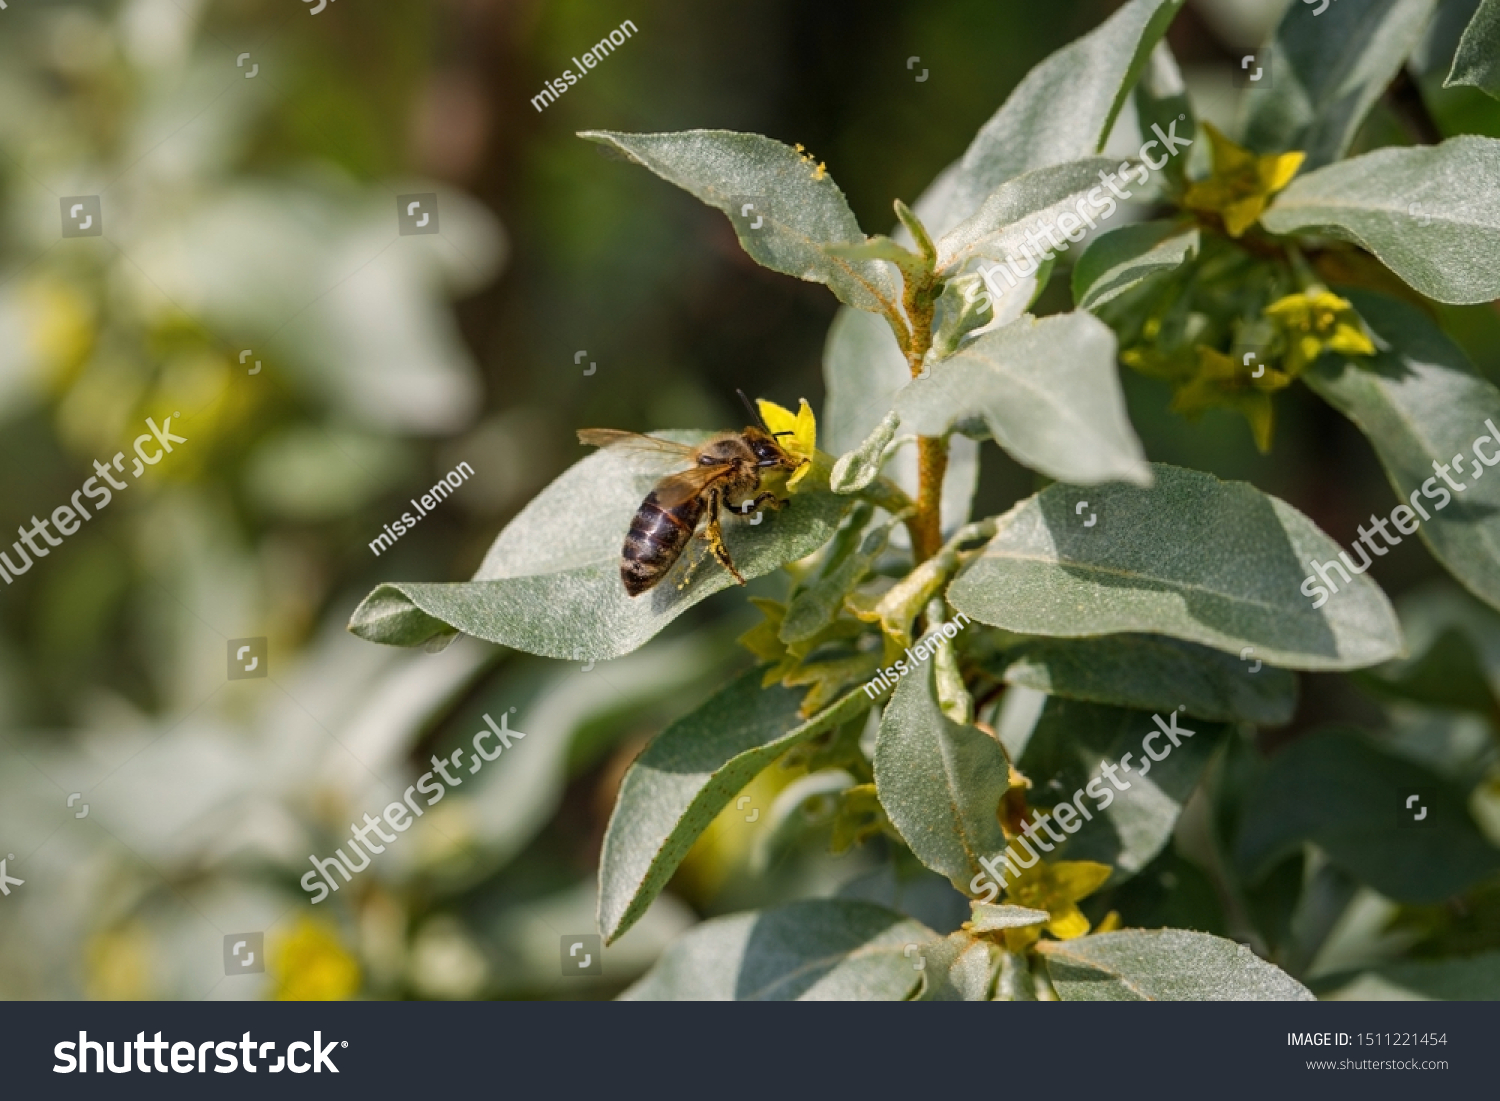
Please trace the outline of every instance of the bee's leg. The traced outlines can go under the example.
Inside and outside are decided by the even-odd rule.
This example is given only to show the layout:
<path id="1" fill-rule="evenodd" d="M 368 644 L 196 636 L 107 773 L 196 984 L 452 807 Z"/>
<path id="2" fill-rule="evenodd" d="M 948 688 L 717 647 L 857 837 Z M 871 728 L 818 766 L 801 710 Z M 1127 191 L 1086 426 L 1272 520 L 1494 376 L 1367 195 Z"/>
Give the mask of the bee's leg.
<path id="1" fill-rule="evenodd" d="M 676 587 L 680 591 L 686 588 L 705 556 L 701 554 L 695 554 L 693 542 L 685 549 L 684 556 L 687 560 L 687 564 Z"/>
<path id="2" fill-rule="evenodd" d="M 704 532 L 705 537 L 714 556 L 719 562 L 735 579 L 739 584 L 744 585 L 746 581 L 736 568 L 723 541 L 719 512 L 720 504 L 720 494 L 717 489 L 711 492 L 709 508 L 709 519 Z"/>
<path id="3" fill-rule="evenodd" d="M 728 505 L 729 509 L 739 515 L 750 515 L 760 508 L 764 504 L 769 503 L 772 508 L 780 509 L 790 502 L 786 500 L 777 498 L 773 493 L 765 492 L 757 495 L 753 500 L 744 502 L 741 506 Z"/>

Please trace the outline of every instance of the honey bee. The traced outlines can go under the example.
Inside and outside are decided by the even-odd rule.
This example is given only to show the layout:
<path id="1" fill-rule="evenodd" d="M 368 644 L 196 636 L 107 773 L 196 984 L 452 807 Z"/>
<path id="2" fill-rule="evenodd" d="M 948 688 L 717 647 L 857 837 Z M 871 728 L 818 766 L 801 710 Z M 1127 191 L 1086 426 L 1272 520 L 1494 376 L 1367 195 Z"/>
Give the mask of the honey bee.
<path id="1" fill-rule="evenodd" d="M 621 555 L 620 574 L 627 593 L 633 598 L 655 586 L 677 561 L 706 513 L 704 536 L 715 559 L 742 585 L 747 583 L 734 564 L 724 543 L 720 526 L 720 507 L 745 516 L 767 503 L 778 508 L 788 503 L 769 492 L 759 492 L 763 469 L 795 470 L 808 460 L 792 457 L 776 440 L 790 432 L 772 433 L 762 420 L 761 427 L 748 426 L 741 432 L 724 432 L 695 447 L 645 435 L 610 429 L 585 429 L 578 432 L 580 443 L 601 447 L 612 446 L 677 457 L 690 464 L 689 469 L 664 477 L 640 505 L 627 532 Z M 737 507 L 731 499 L 756 494 Z M 740 396 L 754 415 L 760 418 L 742 392 Z"/>

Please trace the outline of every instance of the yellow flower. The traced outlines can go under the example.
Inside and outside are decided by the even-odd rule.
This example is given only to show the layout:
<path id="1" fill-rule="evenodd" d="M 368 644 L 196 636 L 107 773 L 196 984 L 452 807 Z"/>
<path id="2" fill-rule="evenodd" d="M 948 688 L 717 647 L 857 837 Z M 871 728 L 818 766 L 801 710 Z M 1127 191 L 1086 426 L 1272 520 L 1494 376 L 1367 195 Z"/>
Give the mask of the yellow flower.
<path id="1" fill-rule="evenodd" d="M 1305 158 L 1305 152 L 1293 152 L 1259 156 L 1229 140 L 1211 124 L 1205 122 L 1204 127 L 1210 138 L 1213 170 L 1208 178 L 1192 183 L 1182 201 L 1187 208 L 1200 212 L 1219 214 L 1230 237 L 1239 237 L 1260 217 L 1272 196 L 1289 184 Z"/>
<path id="2" fill-rule="evenodd" d="M 343 945 L 334 931 L 324 924 L 303 916 L 291 931 L 278 941 L 268 955 L 267 969 L 276 984 L 272 997 L 276 1000 L 348 1000 L 358 992 L 361 980 L 359 963 Z"/>
<path id="3" fill-rule="evenodd" d="M 788 477 L 787 486 L 788 492 L 792 492 L 800 481 L 813 468 L 816 450 L 816 423 L 814 414 L 806 400 L 801 398 L 799 410 L 795 415 L 780 405 L 765 399 L 759 399 L 757 403 L 762 418 L 773 434 L 790 431 L 791 436 L 778 436 L 777 442 L 792 456 L 806 461 Z"/>
<path id="4" fill-rule="evenodd" d="M 1025 871 L 1007 890 L 1007 901 L 1033 909 L 1046 910 L 1051 916 L 1044 928 L 1060 940 L 1073 939 L 1088 933 L 1091 925 L 1076 903 L 1094 892 L 1107 881 L 1112 872 L 1111 866 L 1091 861 L 1062 861 L 1050 863 L 1040 862 Z M 1040 938 L 1041 926 L 1029 926 L 1005 931 L 1007 946 L 1013 951 L 1022 951 Z"/>
<path id="5" fill-rule="evenodd" d="M 1175 391 L 1171 409 L 1188 416 L 1195 416 L 1212 407 L 1224 407 L 1239 410 L 1249 422 L 1258 448 L 1263 454 L 1270 450 L 1273 426 L 1273 412 L 1270 393 L 1289 384 L 1292 377 L 1281 371 L 1267 366 L 1258 378 L 1250 365 L 1201 344 L 1197 349 L 1199 364 L 1197 376 Z"/>
<path id="6" fill-rule="evenodd" d="M 76 378 L 94 347 L 96 324 L 94 307 L 88 297 L 73 285 L 59 280 L 42 279 L 23 290 L 23 315 L 31 322 L 30 341 L 32 351 L 49 384 L 58 392 L 64 392 Z"/>
<path id="7" fill-rule="evenodd" d="M 86 994 L 92 1000 L 144 1000 L 160 996 L 153 988 L 151 977 L 158 972 L 149 937 L 143 925 L 135 923 L 117 930 L 97 933 L 90 938 L 85 947 L 86 979 Z"/>
<path id="8" fill-rule="evenodd" d="M 1372 355 L 1376 350 L 1364 330 L 1357 314 L 1348 301 L 1322 288 L 1314 287 L 1305 292 L 1289 295 L 1268 306 L 1264 311 L 1284 334 L 1288 345 L 1287 370 L 1294 377 L 1312 363 L 1326 348 L 1349 355 Z"/>

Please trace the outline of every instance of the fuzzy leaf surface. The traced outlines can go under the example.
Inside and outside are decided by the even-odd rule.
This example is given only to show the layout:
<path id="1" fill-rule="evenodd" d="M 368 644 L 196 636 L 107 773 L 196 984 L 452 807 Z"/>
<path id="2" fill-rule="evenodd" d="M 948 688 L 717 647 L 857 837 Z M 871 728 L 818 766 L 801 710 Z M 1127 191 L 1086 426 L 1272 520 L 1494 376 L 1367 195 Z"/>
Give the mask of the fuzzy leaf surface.
<path id="1" fill-rule="evenodd" d="M 1024 465 L 1050 476 L 1082 484 L 1119 480 L 1149 485 L 1151 476 L 1141 445 L 1129 421 L 1115 363 L 1116 339 L 1109 327 L 1088 313 L 1072 313 L 1039 319 L 1026 316 L 974 340 L 956 354 L 932 367 L 929 379 L 914 379 L 896 396 L 895 407 L 905 430 L 936 436 L 967 417 L 982 416 L 998 444 Z"/>
<path id="2" fill-rule="evenodd" d="M 1086 487 L 1054 484 L 1001 516 L 998 531 L 983 553 L 951 585 L 946 596 L 954 608 L 982 622 L 1023 634 L 1073 638 L 1135 631 L 1164 635 L 1238 654 L 1248 646 L 1264 662 L 1291 669 L 1352 669 L 1374 664 L 1403 652 L 1399 625 L 1387 597 L 1367 576 L 1360 575 L 1317 610 L 1302 589 L 1309 558 L 1336 559 L 1339 547 L 1295 508 L 1244 483 L 1222 482 L 1209 474 L 1153 463 L 1156 482 L 1150 490 L 1117 484 Z M 1099 520 L 1088 528 L 1075 506 L 1084 501 Z"/>
<path id="3" fill-rule="evenodd" d="M 899 1001 L 913 993 L 921 981 L 921 972 L 913 967 L 916 955 L 905 955 L 906 945 L 933 942 L 938 936 L 924 925 L 871 903 L 841 899 L 814 899 L 798 901 L 771 909 L 716 918 L 694 927 L 669 947 L 649 973 L 621 995 L 622 1000 L 746 1001 L 835 1000 Z"/>
<path id="4" fill-rule="evenodd" d="M 1207 934 L 1175 929 L 1121 931 L 1062 941 L 1041 941 L 1036 948 L 1045 958 L 1048 974 L 1062 1001 L 1313 1001 L 1313 994 L 1283 971 L 1256 956 L 1247 946 Z"/>
<path id="5" fill-rule="evenodd" d="M 1500 389 L 1475 373 L 1461 350 L 1421 311 L 1406 303 L 1367 292 L 1351 290 L 1345 294 L 1388 348 L 1375 357 L 1325 357 L 1305 377 L 1309 386 L 1362 430 L 1377 454 L 1398 501 L 1407 505 L 1402 522 L 1420 524 L 1416 533 L 1452 575 L 1490 606 L 1500 608 L 1500 471 L 1484 466 L 1483 455 L 1500 463 L 1500 430 L 1492 434 L 1486 423 L 1500 424 Z M 1465 465 L 1449 472 L 1455 483 L 1467 487 L 1457 492 L 1437 476 L 1435 463 L 1453 467 L 1455 454 Z M 1413 537 L 1387 525 L 1392 539 L 1400 541 Z M 1423 520 L 1410 503 L 1413 497 L 1431 518 Z M 1389 544 L 1376 535 L 1370 540 L 1380 549 Z M 1424 482 L 1433 493 L 1423 494 Z"/>
<path id="6" fill-rule="evenodd" d="M 1024 642 L 1004 653 L 1004 681 L 1068 698 L 1164 713 L 1183 704 L 1186 714 L 1216 721 L 1242 721 L 1265 725 L 1283 725 L 1291 720 L 1297 697 L 1296 677 L 1290 672 L 1264 665 L 1255 668 L 1253 654 L 1244 660 L 1221 651 L 1158 635 L 1125 634 L 1083 639 L 1035 639 Z"/>
<path id="7" fill-rule="evenodd" d="M 1008 766 L 999 744 L 978 728 L 953 722 L 943 713 L 936 694 L 932 661 L 926 661 L 901 679 L 883 715 L 875 749 L 875 779 L 879 798 L 893 824 L 923 864 L 948 878 L 962 891 L 980 869 L 979 859 L 1002 851 L 1006 843 L 996 813 L 1008 782 Z"/>
<path id="8" fill-rule="evenodd" d="M 777 686 L 761 689 L 762 667 L 747 671 L 687 716 L 672 724 L 649 745 L 626 773 L 605 836 L 600 862 L 599 925 L 608 944 L 620 936 L 638 920 L 659 894 L 693 844 L 723 808 L 754 777 L 799 742 L 852 719 L 870 705 L 862 692 L 852 693 L 805 722 L 797 712 L 802 693 Z"/>
<path id="9" fill-rule="evenodd" d="M 1002 184 L 1026 172 L 1099 153 L 1131 89 L 1181 5 L 1181 0 L 1130 0 L 1095 30 L 1057 51 L 1031 70 L 976 136 L 955 169 L 943 207 L 953 220 L 938 218 L 938 232 L 977 211 L 986 196 Z"/>
<path id="10" fill-rule="evenodd" d="M 1438 903 L 1500 869 L 1500 851 L 1486 841 L 1468 812 L 1466 791 L 1407 758 L 1388 753 L 1361 732 L 1348 728 L 1331 728 L 1300 738 L 1274 756 L 1256 787 L 1247 795 L 1234 857 L 1247 876 L 1260 876 L 1307 840 L 1317 844 L 1333 862 L 1392 900 L 1417 904 Z M 1426 812 L 1418 825 L 1416 809 L 1405 802 L 1413 793 Z"/>
<path id="11" fill-rule="evenodd" d="M 1123 227 L 1102 235 L 1093 242 L 1073 270 L 1072 289 L 1077 309 L 1094 310 L 1124 293 L 1153 275 L 1174 269 L 1196 256 L 1199 248 L 1199 232 L 1195 229 L 1183 230 L 1181 226 L 1170 222 L 1152 222 Z"/>
<path id="12" fill-rule="evenodd" d="M 1480 88 L 1494 98 L 1500 99 L 1500 0 L 1483 0 L 1460 40 L 1449 75 L 1444 85 L 1470 85 Z"/>
<path id="13" fill-rule="evenodd" d="M 1466 134 L 1433 146 L 1380 149 L 1296 178 L 1260 218 L 1274 234 L 1313 233 L 1351 242 L 1371 252 L 1405 282 L 1428 297 L 1447 303 L 1472 304 L 1500 298 L 1500 186 L 1500 140 Z M 1344 10 L 1358 12 L 1358 5 L 1345 5 Z"/>
<path id="14" fill-rule="evenodd" d="M 729 216 L 742 246 L 753 259 L 770 269 L 808 281 L 826 284 L 845 305 L 881 314 L 900 298 L 900 282 L 893 264 L 884 260 L 847 258 L 834 251 L 834 246 L 865 243 L 865 236 L 838 185 L 794 149 L 762 135 L 719 130 L 698 130 L 672 133 L 636 134 L 589 130 L 579 135 L 614 149 Z M 756 197 L 752 211 L 741 213 L 746 195 Z"/>
<path id="15" fill-rule="evenodd" d="M 1293 2 L 1287 8 L 1271 44 L 1271 85 L 1244 96 L 1247 143 L 1261 153 L 1301 149 L 1308 154 L 1304 172 L 1336 162 L 1347 150 L 1366 115 L 1420 41 L 1437 0 L 1361 0 L 1357 3 L 1332 3 L 1323 7 Z"/>
<path id="16" fill-rule="evenodd" d="M 1034 784 L 1027 802 L 1040 811 L 1073 802 L 1080 789 L 1085 793 L 1073 811 L 1081 823 L 1047 856 L 1047 860 L 1089 860 L 1115 867 L 1114 883 L 1138 873 L 1166 847 L 1182 810 L 1215 752 L 1229 732 L 1228 725 L 1178 716 L 1178 747 L 1158 729 L 1151 713 L 1049 697 L 1023 745 L 1006 742 L 1018 767 Z M 1114 781 L 1107 780 L 1106 762 L 1118 767 Z M 1151 760 L 1147 751 L 1168 754 L 1160 761 Z M 1078 810 L 1080 804 L 1093 815 L 1085 820 Z M 1170 711 L 1161 713 L 1170 726 Z"/>

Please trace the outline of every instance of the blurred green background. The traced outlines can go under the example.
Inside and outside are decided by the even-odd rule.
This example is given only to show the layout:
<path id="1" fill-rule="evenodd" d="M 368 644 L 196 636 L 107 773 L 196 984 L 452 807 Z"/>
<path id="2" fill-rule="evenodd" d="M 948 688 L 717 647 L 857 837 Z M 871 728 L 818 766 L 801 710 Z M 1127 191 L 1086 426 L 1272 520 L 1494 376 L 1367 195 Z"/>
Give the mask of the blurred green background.
<path id="1" fill-rule="evenodd" d="M 725 218 L 573 136 L 579 130 L 747 129 L 806 146 L 842 186 L 867 233 L 890 229 L 892 199 L 914 201 L 1033 64 L 1105 18 L 1108 0 L 1057 0 L 1044 6 L 951 0 L 835 4 L 454 0 L 310 3 L 297 0 L 12 0 L 0 21 L 0 521 L 46 516 L 154 418 L 188 440 L 0 595 L 0 855 L 25 883 L 0 901 L 0 996 L 9 998 L 608 997 L 643 971 L 669 939 L 703 916 L 835 888 L 876 867 L 869 851 L 831 856 L 817 800 L 777 799 L 778 778 L 749 789 L 758 817 L 726 811 L 646 919 L 606 954 L 604 979 L 563 978 L 558 939 L 593 930 L 598 850 L 621 773 L 648 738 L 751 660 L 732 641 L 755 617 L 738 594 L 709 601 L 639 653 L 586 671 L 463 640 L 438 655 L 383 649 L 346 634 L 349 612 L 378 581 L 466 579 L 508 517 L 578 456 L 577 428 L 731 427 L 743 423 L 734 391 L 821 406 L 821 348 L 836 303 L 822 288 L 763 271 L 742 255 Z M 1243 421 L 1222 413 L 1192 424 L 1166 412 L 1166 387 L 1126 373 L 1130 411 L 1150 457 L 1248 480 L 1298 506 L 1341 542 L 1390 496 L 1368 444 L 1300 387 L 1282 399 L 1275 451 L 1258 456 Z M 431 812 L 344 890 L 314 908 L 296 882 L 366 812 L 376 814 L 441 754 L 508 707 L 527 739 Z M 1226 66 L 1233 47 L 1262 41 L 1278 14 L 1276 2 L 1216 0 L 1187 7 L 1170 35 L 1204 116 L 1227 125 L 1235 109 Z M 1303 677 L 1303 710 L 1269 745 L 1332 716 L 1386 721 L 1344 678 Z M 378 559 L 367 544 L 459 461 L 477 475 Z M 541 113 L 529 97 L 627 17 L 639 33 Z M 1443 92 L 1430 74 L 1419 81 L 1444 128 L 1500 134 L 1500 114 L 1479 93 Z M 1500 316 L 1479 306 L 1444 313 L 1482 372 L 1500 381 Z M 995 512 L 1036 488 L 1032 476 L 987 444 L 977 513 Z M 1411 539 L 1372 571 L 1394 596 L 1437 572 Z M 222 940 L 250 930 L 266 933 L 267 973 L 225 976 Z M 440 234 L 398 236 L 396 195 L 438 193 Z M 228 639 L 268 638 L 269 677 L 226 681 Z M 104 235 L 62 239 L 61 198 L 100 195 Z M 1381 108 L 1368 134 L 1393 131 L 1396 116 Z"/>

